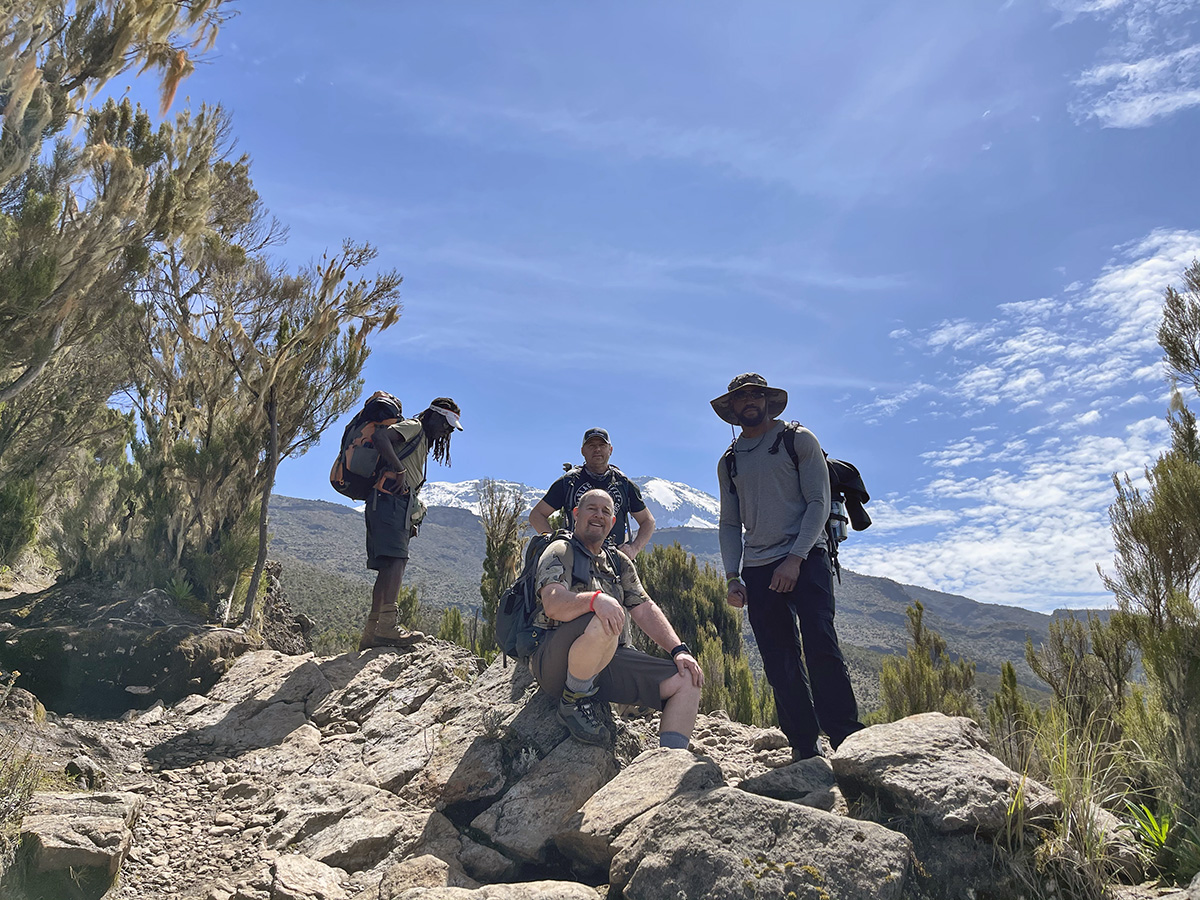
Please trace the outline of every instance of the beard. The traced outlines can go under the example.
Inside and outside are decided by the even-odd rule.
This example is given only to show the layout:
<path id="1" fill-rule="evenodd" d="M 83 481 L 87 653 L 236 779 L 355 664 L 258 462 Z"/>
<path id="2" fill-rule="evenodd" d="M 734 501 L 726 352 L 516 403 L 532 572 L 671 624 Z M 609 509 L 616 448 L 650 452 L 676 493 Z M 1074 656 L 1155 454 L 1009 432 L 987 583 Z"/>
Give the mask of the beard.
<path id="1" fill-rule="evenodd" d="M 739 425 L 752 427 L 762 423 L 765 419 L 765 413 L 761 408 L 751 406 L 745 408 L 741 413 L 736 415 Z"/>

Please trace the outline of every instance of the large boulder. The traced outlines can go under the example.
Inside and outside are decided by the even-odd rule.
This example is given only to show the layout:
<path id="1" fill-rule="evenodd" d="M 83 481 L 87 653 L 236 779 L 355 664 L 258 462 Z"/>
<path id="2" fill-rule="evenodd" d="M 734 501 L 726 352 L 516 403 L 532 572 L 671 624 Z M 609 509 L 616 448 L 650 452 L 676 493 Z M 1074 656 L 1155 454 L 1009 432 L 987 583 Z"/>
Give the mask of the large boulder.
<path id="1" fill-rule="evenodd" d="M 596 889 L 580 883 L 562 881 L 538 881 L 523 883 L 488 885 L 473 890 L 459 887 L 412 888 L 396 896 L 394 900 L 600 900 L 601 895 Z"/>
<path id="2" fill-rule="evenodd" d="M 928 712 L 851 734 L 834 755 L 831 763 L 840 788 L 855 804 L 859 814 L 902 832 L 913 842 L 914 867 L 912 882 L 923 897 L 950 900 L 975 893 L 990 900 L 1017 900 L 1027 889 L 993 844 L 998 835 L 1033 827 L 1048 828 L 1063 806 L 1057 796 L 1046 787 L 1013 771 L 989 753 L 984 733 L 973 720 Z M 1010 809 L 1022 811 L 1010 817 Z"/>
<path id="3" fill-rule="evenodd" d="M 610 883 L 628 900 L 657 900 L 668 897 L 685 897 L 689 900 L 729 900 L 789 896 L 827 896 L 847 900 L 894 900 L 902 895 L 912 846 L 906 837 L 879 825 L 845 818 L 804 806 L 724 787 L 674 798 L 632 823 L 616 841 L 617 852 L 610 872 Z"/>
<path id="4" fill-rule="evenodd" d="M 51 711 L 94 716 L 118 716 L 126 710 L 148 708 L 158 699 L 171 704 L 188 694 L 206 691 L 218 681 L 233 659 L 256 646 L 254 641 L 240 631 L 208 625 L 205 618 L 180 607 L 159 589 L 132 596 L 86 583 L 58 584 L 36 595 L 20 595 L 0 601 L 0 668 L 20 671 L 19 685 L 29 690 Z"/>
<path id="5" fill-rule="evenodd" d="M 836 803 L 836 782 L 831 764 L 823 757 L 812 757 L 743 780 L 737 784 L 740 789 L 772 798 L 793 801 L 804 805 L 831 811 Z"/>
<path id="6" fill-rule="evenodd" d="M 326 865 L 352 871 L 370 869 L 389 859 L 401 860 L 408 855 L 430 853 L 446 860 L 456 860 L 458 848 L 458 834 L 450 823 L 433 810 L 414 808 L 391 793 L 366 785 L 328 778 L 305 778 L 290 783 L 270 798 L 262 808 L 262 813 L 276 822 L 264 835 L 264 843 L 270 848 L 295 850 Z"/>
<path id="7" fill-rule="evenodd" d="M 132 844 L 132 828 L 142 808 L 144 798 L 132 793 L 114 792 L 95 794 L 50 793 L 35 794 L 21 823 L 18 858 L 5 879 L 5 896 L 13 895 L 31 900 L 88 900 L 101 897 L 112 884 Z"/>
<path id="8" fill-rule="evenodd" d="M 537 762 L 504 796 L 474 819 L 471 825 L 493 845 L 512 857 L 532 863 L 544 861 L 556 837 L 567 829 L 570 821 L 585 802 L 617 773 L 615 762 L 608 749 L 565 740 L 543 759 Z"/>
<path id="9" fill-rule="evenodd" d="M 560 850 L 585 868 L 607 871 L 614 855 L 613 844 L 631 821 L 680 794 L 710 789 L 725 784 L 721 770 L 710 760 L 698 757 L 686 751 L 659 748 L 646 751 L 618 775 L 590 797 L 555 839 Z"/>
<path id="10" fill-rule="evenodd" d="M 1048 826 L 1062 809 L 1062 802 L 1049 788 L 1008 768 L 989 752 L 987 740 L 980 726 L 971 719 L 933 712 L 910 716 L 902 720 L 861 730 L 846 739 L 831 760 L 838 784 L 849 799 L 868 796 L 880 803 L 886 813 L 917 817 L 937 831 L 945 833 L 968 833 L 986 838 L 994 837 L 1010 827 L 1010 810 L 1019 806 L 1024 824 L 1031 826 Z"/>

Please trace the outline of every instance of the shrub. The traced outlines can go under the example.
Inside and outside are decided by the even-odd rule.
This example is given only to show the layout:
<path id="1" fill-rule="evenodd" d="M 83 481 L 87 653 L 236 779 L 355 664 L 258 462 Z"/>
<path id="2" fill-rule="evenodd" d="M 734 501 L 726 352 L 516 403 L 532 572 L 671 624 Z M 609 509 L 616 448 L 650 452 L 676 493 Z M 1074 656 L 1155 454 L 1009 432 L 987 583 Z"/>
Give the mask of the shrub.
<path id="1" fill-rule="evenodd" d="M 36 483 L 31 479 L 14 479 L 0 486 L 0 564 L 12 564 L 18 556 L 32 541 L 36 535 L 40 509 L 38 501 Z"/>

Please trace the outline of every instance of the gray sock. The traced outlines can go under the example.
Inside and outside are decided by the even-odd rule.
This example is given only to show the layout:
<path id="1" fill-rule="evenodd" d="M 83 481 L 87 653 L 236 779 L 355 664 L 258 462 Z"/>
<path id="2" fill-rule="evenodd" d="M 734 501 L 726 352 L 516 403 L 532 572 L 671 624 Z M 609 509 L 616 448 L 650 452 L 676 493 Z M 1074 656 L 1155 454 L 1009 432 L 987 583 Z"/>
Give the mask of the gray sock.
<path id="1" fill-rule="evenodd" d="M 566 676 L 565 689 L 575 694 L 588 694 L 593 688 L 595 681 L 594 677 L 586 680 L 576 678 L 568 672 Z"/>
<path id="2" fill-rule="evenodd" d="M 681 733 L 672 731 L 662 731 L 659 737 L 659 746 L 674 749 L 681 749 L 686 750 L 689 743 L 689 738 Z"/>

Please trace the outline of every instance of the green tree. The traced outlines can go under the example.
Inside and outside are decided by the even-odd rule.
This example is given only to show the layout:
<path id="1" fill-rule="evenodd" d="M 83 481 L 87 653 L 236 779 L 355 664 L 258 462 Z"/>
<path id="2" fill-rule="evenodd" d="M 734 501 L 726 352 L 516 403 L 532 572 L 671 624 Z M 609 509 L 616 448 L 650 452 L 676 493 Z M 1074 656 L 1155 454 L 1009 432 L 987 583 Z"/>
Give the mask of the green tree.
<path id="1" fill-rule="evenodd" d="M 141 309 L 139 330 L 129 344 L 130 400 L 141 428 L 132 450 L 141 474 L 135 486 L 138 527 L 128 534 L 126 559 L 134 578 L 160 583 L 170 577 L 188 577 L 212 611 L 229 596 L 240 572 L 254 564 L 242 617 L 249 619 L 266 550 L 269 495 L 279 459 L 304 453 L 333 419 L 351 407 L 361 390 L 360 372 L 368 354 L 367 337 L 397 321 L 399 274 L 385 271 L 371 279 L 349 277 L 373 262 L 376 252 L 367 245 L 344 244 L 341 253 L 291 275 L 266 254 L 284 238 L 283 228 L 268 216 L 251 182 L 248 159 L 223 159 L 224 141 L 216 141 L 209 169 L 207 235 L 205 241 L 164 240 L 156 244 L 136 293 Z M 229 131 L 220 109 L 202 111 L 221 137 Z"/>
<path id="2" fill-rule="evenodd" d="M 461 612 L 457 607 L 450 606 L 444 610 L 438 630 L 437 638 L 470 648 Z"/>
<path id="3" fill-rule="evenodd" d="M 416 624 L 419 611 L 419 600 L 418 591 L 415 586 L 406 586 L 402 585 L 397 600 L 397 619 L 399 623 L 411 627 Z M 357 642 L 357 634 L 354 641 Z"/>
<path id="4" fill-rule="evenodd" d="M 1126 640 L 1094 613 L 1088 612 L 1086 624 L 1072 614 L 1050 623 L 1046 641 L 1037 648 L 1027 639 L 1026 659 L 1033 672 L 1052 689 L 1055 704 L 1062 709 L 1073 729 L 1081 734 L 1090 734 L 1095 741 L 1114 742 L 1119 740 L 1119 718 L 1124 704 L 1127 683 L 1134 661 Z"/>
<path id="5" fill-rule="evenodd" d="M 882 721 L 891 721 L 919 713 L 937 711 L 950 715 L 977 716 L 972 690 L 974 685 L 975 663 L 962 659 L 953 662 L 946 652 L 947 644 L 940 634 L 927 628 L 923 620 L 924 606 L 918 601 L 906 609 L 907 625 L 910 640 L 906 657 L 884 659 L 880 678 L 883 706 L 879 714 Z"/>
<path id="6" fill-rule="evenodd" d="M 480 516 L 485 538 L 485 554 L 480 589 L 482 601 L 482 625 L 477 643 L 477 652 L 487 659 L 498 649 L 495 640 L 495 620 L 500 597 L 516 579 L 521 569 L 524 544 L 522 537 L 524 500 L 518 490 L 505 487 L 490 478 L 479 481 Z"/>
<path id="7" fill-rule="evenodd" d="M 1037 710 L 1023 696 L 1018 685 L 1016 671 L 1012 662 L 1006 660 L 1002 666 L 1000 687 L 987 708 L 989 731 L 997 756 L 1016 771 L 1027 772 L 1039 721 Z"/>
<path id="8" fill-rule="evenodd" d="M 164 113 L 182 80 L 195 69 L 188 52 L 199 47 L 210 50 L 226 14 L 223 0 L 11 0 L 4 5 L 0 46 L 0 186 L 24 171 L 38 155 L 45 135 L 61 132 L 79 115 L 81 105 L 110 79 L 136 66 L 159 73 Z"/>
<path id="9" fill-rule="evenodd" d="M 32 480 L 12 480 L 0 485 L 0 565 L 10 564 L 33 540 L 36 535 L 39 509 L 36 497 L 36 486 Z"/>
<path id="10" fill-rule="evenodd" d="M 708 712 L 723 708 L 735 721 L 766 726 L 776 722 L 773 694 L 764 677 L 756 685 L 743 651 L 740 611 L 726 605 L 726 585 L 722 574 L 708 565 L 701 569 L 694 555 L 689 556 L 676 541 L 672 546 L 655 545 L 639 556 L 639 574 L 647 592 L 663 610 L 682 640 L 688 644 L 705 674 L 706 681 L 701 698 L 701 710 Z M 661 652 L 641 632 L 634 628 L 634 644 L 649 653 Z"/>
<path id="11" fill-rule="evenodd" d="M 1163 750 L 1170 773 L 1170 792 L 1178 807 L 1200 817 L 1200 705 L 1195 702 L 1200 693 L 1200 445 L 1196 417 L 1178 387 L 1173 393 L 1168 419 L 1172 439 L 1170 448 L 1145 470 L 1145 487 L 1137 485 L 1127 476 L 1113 475 L 1116 499 L 1109 509 L 1115 553 L 1113 573 L 1101 575 L 1118 603 L 1113 625 L 1137 645 L 1149 684 L 1166 721 Z M 1183 274 L 1183 291 L 1168 286 L 1158 337 L 1171 377 L 1200 392 L 1200 262 L 1193 261 Z"/>
<path id="12" fill-rule="evenodd" d="M 395 271 L 349 281 L 346 276 L 369 265 L 377 255 L 373 247 L 345 242 L 341 254 L 296 277 L 253 258 L 240 278 L 217 278 L 208 299 L 214 314 L 209 341 L 233 368 L 241 386 L 253 400 L 252 411 L 266 439 L 260 446 L 255 480 L 260 486 L 258 551 L 246 598 L 243 621 L 249 621 L 267 554 L 269 500 L 280 458 L 303 455 L 331 422 L 354 405 L 362 389 L 361 370 L 369 354 L 368 337 L 393 325 L 399 315 L 397 296 L 401 278 Z"/>

